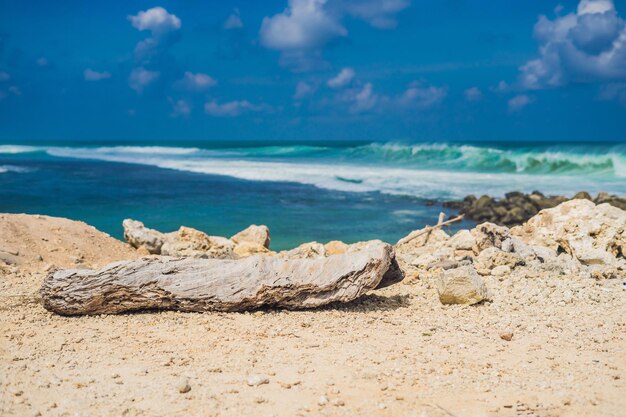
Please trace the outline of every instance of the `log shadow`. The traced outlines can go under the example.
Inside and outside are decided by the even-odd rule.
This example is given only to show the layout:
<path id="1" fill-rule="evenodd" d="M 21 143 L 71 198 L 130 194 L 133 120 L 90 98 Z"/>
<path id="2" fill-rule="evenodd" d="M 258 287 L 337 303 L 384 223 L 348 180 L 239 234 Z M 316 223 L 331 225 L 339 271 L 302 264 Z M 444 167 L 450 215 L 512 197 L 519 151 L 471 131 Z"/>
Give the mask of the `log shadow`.
<path id="1" fill-rule="evenodd" d="M 365 313 L 372 312 L 391 311 L 410 306 L 410 295 L 406 294 L 400 295 L 385 296 L 376 294 L 366 294 L 354 300 L 347 302 L 334 302 L 323 306 L 308 308 L 297 309 L 280 307 L 269 305 L 247 310 L 235 311 L 181 311 L 174 308 L 165 309 L 159 308 L 145 308 L 109 314 L 111 315 L 126 316 L 160 314 L 158 313 L 177 311 L 186 314 L 194 315 L 209 314 L 231 314 L 235 315 L 242 314 L 251 313 L 256 311 L 278 313 L 283 312 L 295 312 L 338 311 L 353 313 Z M 93 317 L 93 315 L 68 316 L 71 317 Z"/>
<path id="2" fill-rule="evenodd" d="M 334 310 L 348 312 L 366 313 L 369 312 L 391 311 L 410 306 L 410 297 L 408 294 L 400 295 L 386 296 L 375 294 L 367 294 L 349 302 L 336 302 L 314 309 L 310 311 L 317 310 L 323 311 L 328 310 Z"/>

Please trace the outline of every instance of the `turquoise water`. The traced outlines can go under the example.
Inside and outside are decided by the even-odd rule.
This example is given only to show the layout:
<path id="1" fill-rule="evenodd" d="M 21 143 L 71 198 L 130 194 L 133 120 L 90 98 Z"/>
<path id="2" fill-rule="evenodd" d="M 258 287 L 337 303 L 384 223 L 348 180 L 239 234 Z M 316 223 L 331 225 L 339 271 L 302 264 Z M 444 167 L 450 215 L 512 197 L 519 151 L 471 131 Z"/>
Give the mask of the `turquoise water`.
<path id="1" fill-rule="evenodd" d="M 514 190 L 571 195 L 580 190 L 596 193 L 602 190 L 626 196 L 626 146 L 622 144 L 517 144 L 365 143 L 232 143 L 128 143 L 5 144 L 0 146 L 0 211 L 49 214 L 84 220 L 117 237 L 121 237 L 121 219 L 132 216 L 162 230 L 172 230 L 183 224 L 219 235 L 229 235 L 251 223 L 267 223 L 272 231 L 274 248 L 281 249 L 306 241 L 339 239 L 349 241 L 377 238 L 394 241 L 415 229 L 434 222 L 445 200 L 462 198 L 468 194 L 489 194 L 497 197 Z"/>

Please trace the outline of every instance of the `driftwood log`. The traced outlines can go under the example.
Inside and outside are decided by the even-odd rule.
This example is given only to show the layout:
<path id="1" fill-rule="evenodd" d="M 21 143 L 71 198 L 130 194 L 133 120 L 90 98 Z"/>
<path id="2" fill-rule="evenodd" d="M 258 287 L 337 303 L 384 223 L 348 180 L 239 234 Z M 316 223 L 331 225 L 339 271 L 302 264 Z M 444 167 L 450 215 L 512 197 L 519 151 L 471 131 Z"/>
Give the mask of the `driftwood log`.
<path id="1" fill-rule="evenodd" d="M 99 270 L 77 269 L 56 271 L 47 276 L 40 291 L 45 309 L 65 315 L 108 314 L 147 309 L 165 309 L 183 311 L 238 311 L 255 309 L 265 305 L 294 309 L 315 307 L 338 301 L 345 302 L 353 300 L 370 290 L 403 279 L 397 267 L 392 246 L 379 241 L 373 241 L 361 250 L 319 259 L 284 259 L 268 256 L 254 256 L 238 260 L 153 257 L 113 263 Z"/>

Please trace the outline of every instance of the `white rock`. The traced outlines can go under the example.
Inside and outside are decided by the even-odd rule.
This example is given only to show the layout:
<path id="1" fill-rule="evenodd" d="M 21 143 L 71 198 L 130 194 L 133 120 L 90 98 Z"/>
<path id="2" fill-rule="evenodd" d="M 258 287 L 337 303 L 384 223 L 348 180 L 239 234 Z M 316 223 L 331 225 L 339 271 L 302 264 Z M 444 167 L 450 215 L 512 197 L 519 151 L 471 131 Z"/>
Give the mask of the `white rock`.
<path id="1" fill-rule="evenodd" d="M 249 227 L 243 230 L 232 236 L 230 240 L 238 244 L 245 242 L 253 243 L 269 248 L 271 239 L 270 238 L 269 228 L 264 225 L 250 225 Z"/>
<path id="2" fill-rule="evenodd" d="M 142 222 L 130 219 L 126 219 L 123 221 L 124 235 L 125 240 L 132 246 L 136 248 L 145 248 L 150 254 L 160 254 L 162 246 L 166 238 L 164 234 L 156 230 L 147 228 Z"/>
<path id="3" fill-rule="evenodd" d="M 440 301 L 444 304 L 475 304 L 490 298 L 484 282 L 472 265 L 468 265 L 453 269 L 445 270 L 440 274 L 438 282 L 438 290 Z"/>
<path id="4" fill-rule="evenodd" d="M 270 383 L 269 382 L 269 377 L 265 375 L 261 374 L 254 374 L 247 377 L 247 385 L 252 386 L 257 386 Z"/>
<path id="5" fill-rule="evenodd" d="M 464 229 L 459 231 L 452 237 L 448 243 L 449 246 L 455 250 L 471 250 L 476 244 L 476 240 L 469 230 Z"/>

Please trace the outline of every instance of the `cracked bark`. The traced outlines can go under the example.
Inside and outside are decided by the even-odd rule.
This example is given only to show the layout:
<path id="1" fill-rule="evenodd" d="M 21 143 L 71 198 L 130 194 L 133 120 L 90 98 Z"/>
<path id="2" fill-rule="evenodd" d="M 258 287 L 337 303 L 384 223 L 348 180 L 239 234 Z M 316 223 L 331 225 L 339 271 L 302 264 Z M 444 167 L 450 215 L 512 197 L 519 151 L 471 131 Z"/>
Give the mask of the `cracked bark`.
<path id="1" fill-rule="evenodd" d="M 392 274 L 385 274 L 394 270 L 394 254 L 391 246 L 382 242 L 373 242 L 359 251 L 317 259 L 284 259 L 266 256 L 254 256 L 239 260 L 156 257 L 113 263 L 99 270 L 76 269 L 57 271 L 48 275 L 40 291 L 45 309 L 64 315 L 110 314 L 147 309 L 163 309 L 183 311 L 239 311 L 255 309 L 264 306 L 273 306 L 293 309 L 317 307 L 333 302 L 345 302 L 353 300 L 370 290 L 386 283 L 381 281 L 395 282 L 402 278 Z"/>

